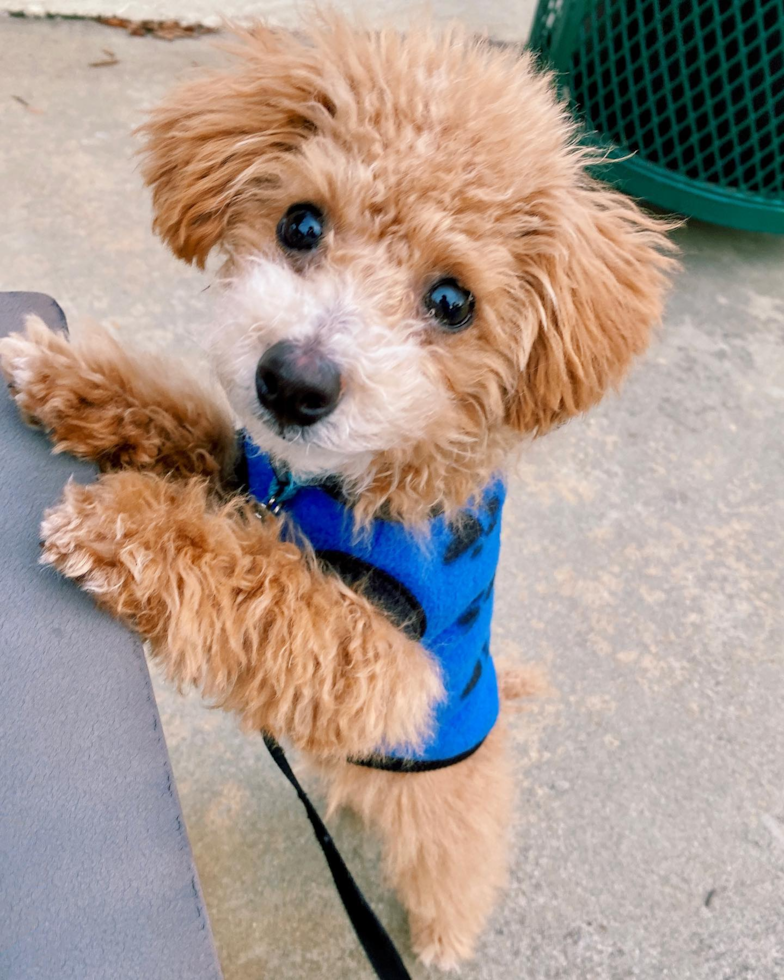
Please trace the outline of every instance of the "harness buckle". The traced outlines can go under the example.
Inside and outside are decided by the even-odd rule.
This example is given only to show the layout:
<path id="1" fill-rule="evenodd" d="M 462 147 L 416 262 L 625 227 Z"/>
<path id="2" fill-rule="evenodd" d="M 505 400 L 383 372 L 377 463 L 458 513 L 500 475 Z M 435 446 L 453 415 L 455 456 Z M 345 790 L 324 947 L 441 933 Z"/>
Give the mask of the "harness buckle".
<path id="1" fill-rule="evenodd" d="M 255 501 L 254 513 L 257 518 L 261 520 L 265 520 L 267 515 L 278 516 L 283 508 L 283 501 L 278 499 L 277 495 L 273 494 L 265 502 Z"/>

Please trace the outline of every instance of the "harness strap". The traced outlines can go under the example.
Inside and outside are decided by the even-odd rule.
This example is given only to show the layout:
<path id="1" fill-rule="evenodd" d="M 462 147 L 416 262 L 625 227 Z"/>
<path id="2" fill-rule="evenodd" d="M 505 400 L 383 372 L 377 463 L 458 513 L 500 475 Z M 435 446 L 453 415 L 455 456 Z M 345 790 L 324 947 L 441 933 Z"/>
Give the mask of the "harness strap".
<path id="1" fill-rule="evenodd" d="M 384 771 L 403 773 L 415 773 L 430 772 L 456 765 L 473 755 L 486 742 L 484 737 L 479 743 L 463 752 L 445 759 L 427 760 L 408 760 L 403 758 L 388 756 L 374 756 L 362 759 L 352 758 L 347 759 L 352 764 Z"/>
<path id="2" fill-rule="evenodd" d="M 264 741 L 275 763 L 293 787 L 303 805 L 328 864 L 336 887 L 355 932 L 379 980 L 412 980 L 392 941 L 373 911 L 353 878 L 320 816 L 294 774 L 280 745 L 269 735 L 263 734 Z"/>

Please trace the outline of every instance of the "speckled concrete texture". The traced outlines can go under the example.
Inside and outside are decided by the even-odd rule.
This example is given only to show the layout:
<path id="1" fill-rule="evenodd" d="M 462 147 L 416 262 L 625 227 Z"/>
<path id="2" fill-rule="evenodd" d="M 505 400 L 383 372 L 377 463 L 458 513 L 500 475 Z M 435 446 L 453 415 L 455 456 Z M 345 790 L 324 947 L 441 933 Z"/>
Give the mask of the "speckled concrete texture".
<path id="1" fill-rule="evenodd" d="M 0 11 L 21 12 L 28 16 L 62 15 L 86 17 L 105 16 L 120 16 L 134 20 L 176 20 L 182 23 L 219 27 L 228 19 L 239 22 L 263 18 L 274 24 L 289 27 L 297 25 L 308 3 L 289 0 L 0 0 Z M 360 11 L 370 23 L 407 23 L 412 13 L 430 15 L 438 22 L 460 19 L 476 31 L 485 32 L 496 39 L 513 42 L 525 40 L 535 11 L 536 0 L 444 0 L 370 0 L 361 4 L 354 0 L 332 0 L 331 6 L 350 12 Z"/>
<path id="2" fill-rule="evenodd" d="M 659 339 L 618 398 L 527 450 L 510 488 L 495 624 L 495 651 L 500 660 L 538 665 L 547 692 L 511 717 L 519 786 L 510 890 L 494 917 L 464 980 L 779 980 L 784 974 L 784 796 L 782 614 L 784 535 L 784 241 L 695 224 L 677 234 L 685 259 Z M 48 291 L 61 302 L 72 321 L 83 315 L 114 318 L 130 340 L 198 353 L 198 324 L 206 319 L 205 278 L 175 263 L 149 233 L 149 207 L 133 165 L 130 129 L 177 75 L 217 58 L 203 40 L 165 44 L 78 22 L 37 23 L 0 20 L 0 287 Z M 370 977 L 297 801 L 267 759 L 260 740 L 240 735 L 233 721 L 158 684 L 158 696 L 186 818 L 227 980 L 327 980 Z M 334 827 L 347 860 L 403 950 L 409 956 L 403 912 L 378 881 L 377 850 L 345 816 Z M 121 62 L 112 68 L 88 68 L 108 46 Z"/>

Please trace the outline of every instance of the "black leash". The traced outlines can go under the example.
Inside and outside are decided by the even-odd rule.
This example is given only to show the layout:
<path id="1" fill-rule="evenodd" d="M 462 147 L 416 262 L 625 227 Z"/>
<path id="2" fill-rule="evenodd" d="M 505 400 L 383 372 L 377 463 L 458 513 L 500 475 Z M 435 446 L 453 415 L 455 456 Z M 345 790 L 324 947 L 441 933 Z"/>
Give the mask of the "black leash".
<path id="1" fill-rule="evenodd" d="M 264 741 L 275 763 L 294 788 L 307 813 L 315 834 L 327 861 L 336 887 L 355 932 L 379 980 L 412 980 L 391 939 L 369 905 L 344 862 L 331 836 L 313 805 L 294 774 L 280 745 L 270 736 L 263 734 Z"/>

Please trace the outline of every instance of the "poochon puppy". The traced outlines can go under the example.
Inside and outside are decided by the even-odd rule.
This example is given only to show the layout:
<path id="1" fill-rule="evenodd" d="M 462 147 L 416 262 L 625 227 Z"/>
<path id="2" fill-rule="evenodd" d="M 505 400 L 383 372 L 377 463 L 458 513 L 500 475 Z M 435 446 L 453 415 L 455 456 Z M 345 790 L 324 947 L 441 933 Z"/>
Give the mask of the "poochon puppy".
<path id="1" fill-rule="evenodd" d="M 222 309 L 208 344 L 226 399 L 186 376 L 181 366 L 137 353 L 95 330 L 74 344 L 36 324 L 1 343 L 2 366 L 21 412 L 51 433 L 57 449 L 99 462 L 103 475 L 91 486 L 70 485 L 42 525 L 43 559 L 90 591 L 101 605 L 134 624 L 175 683 L 198 686 L 210 701 L 238 714 L 246 728 L 291 743 L 313 760 L 327 780 L 330 807 L 352 806 L 383 839 L 386 873 L 409 913 L 412 944 L 421 959 L 448 969 L 470 956 L 505 876 L 511 781 L 488 641 L 505 469 L 516 446 L 587 410 L 621 379 L 659 319 L 670 263 L 664 224 L 586 174 L 587 157 L 548 76 L 518 51 L 503 50 L 458 29 L 367 32 L 331 14 L 298 36 L 261 27 L 241 33 L 233 66 L 182 84 L 143 125 L 146 181 L 152 189 L 155 230 L 178 257 L 202 267 L 213 249 L 225 256 L 218 280 Z"/>

